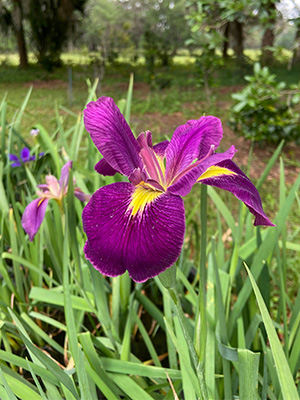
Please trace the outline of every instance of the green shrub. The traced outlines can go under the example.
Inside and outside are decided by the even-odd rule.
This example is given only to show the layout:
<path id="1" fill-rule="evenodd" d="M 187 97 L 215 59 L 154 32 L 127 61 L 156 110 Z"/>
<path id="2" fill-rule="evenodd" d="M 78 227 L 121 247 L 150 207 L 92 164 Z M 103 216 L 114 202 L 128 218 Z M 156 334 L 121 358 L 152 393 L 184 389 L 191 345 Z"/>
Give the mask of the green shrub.
<path id="1" fill-rule="evenodd" d="M 299 85 L 294 85 L 287 89 L 285 82 L 278 82 L 275 75 L 270 73 L 267 67 L 261 67 L 259 63 L 254 64 L 254 76 L 244 76 L 249 83 L 241 92 L 232 95 L 235 102 L 229 124 L 238 133 L 248 139 L 252 139 L 255 141 L 264 141 L 270 143 L 278 143 L 283 139 L 300 143 L 300 114 L 294 107 L 300 102 Z"/>

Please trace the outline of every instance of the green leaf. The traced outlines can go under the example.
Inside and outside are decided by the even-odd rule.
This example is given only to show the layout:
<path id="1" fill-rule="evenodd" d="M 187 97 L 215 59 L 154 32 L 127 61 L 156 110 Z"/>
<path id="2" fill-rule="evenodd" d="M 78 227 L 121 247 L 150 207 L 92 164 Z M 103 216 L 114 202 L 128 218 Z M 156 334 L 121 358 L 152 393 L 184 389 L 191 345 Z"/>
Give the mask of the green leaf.
<path id="1" fill-rule="evenodd" d="M 249 269 L 245 264 L 255 295 L 259 307 L 268 336 L 273 357 L 282 393 L 283 399 L 286 400 L 295 400 L 299 398 L 295 384 L 290 369 L 288 362 L 284 354 L 282 346 L 280 342 L 272 321 L 260 292 L 254 278 Z"/>
<path id="2" fill-rule="evenodd" d="M 239 373 L 239 400 L 258 400 L 258 370 L 259 366 L 260 354 L 258 353 L 254 353 L 247 349 L 238 349 Z"/>

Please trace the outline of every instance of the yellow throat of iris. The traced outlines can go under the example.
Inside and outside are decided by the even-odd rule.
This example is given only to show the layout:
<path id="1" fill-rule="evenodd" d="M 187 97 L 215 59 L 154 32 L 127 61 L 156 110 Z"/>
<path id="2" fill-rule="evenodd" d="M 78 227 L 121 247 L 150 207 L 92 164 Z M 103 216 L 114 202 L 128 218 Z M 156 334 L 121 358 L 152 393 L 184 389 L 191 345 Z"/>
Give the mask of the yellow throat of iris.
<path id="1" fill-rule="evenodd" d="M 128 208 L 131 212 L 132 217 L 138 213 L 142 214 L 144 210 L 147 205 L 152 203 L 158 197 L 163 194 L 163 192 L 158 190 L 153 190 L 153 188 L 146 184 L 142 184 L 144 185 L 140 185 L 136 186 L 134 191 L 132 195 L 131 201 Z"/>

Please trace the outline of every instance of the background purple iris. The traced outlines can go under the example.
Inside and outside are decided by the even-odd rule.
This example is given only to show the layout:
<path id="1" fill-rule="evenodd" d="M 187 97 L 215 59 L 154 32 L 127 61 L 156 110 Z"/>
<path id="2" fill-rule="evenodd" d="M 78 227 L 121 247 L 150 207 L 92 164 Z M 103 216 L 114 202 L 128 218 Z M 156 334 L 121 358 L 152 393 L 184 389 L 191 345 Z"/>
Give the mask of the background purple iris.
<path id="1" fill-rule="evenodd" d="M 29 148 L 26 147 L 22 149 L 20 153 L 20 157 L 17 157 L 19 156 L 13 154 L 9 154 L 9 160 L 12 161 L 11 167 L 18 167 L 30 162 L 36 160 L 36 156 L 32 155 L 30 155 L 30 151 Z M 42 152 L 37 155 L 40 157 L 44 156 L 44 152 Z"/>

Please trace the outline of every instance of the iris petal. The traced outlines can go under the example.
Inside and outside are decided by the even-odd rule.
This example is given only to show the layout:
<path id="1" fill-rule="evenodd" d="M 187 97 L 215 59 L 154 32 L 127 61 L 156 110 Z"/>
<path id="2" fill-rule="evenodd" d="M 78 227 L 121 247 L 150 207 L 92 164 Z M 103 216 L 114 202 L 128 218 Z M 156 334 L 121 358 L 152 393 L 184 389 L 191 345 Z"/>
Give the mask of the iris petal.
<path id="1" fill-rule="evenodd" d="M 43 198 L 38 198 L 30 203 L 25 209 L 22 218 L 22 225 L 24 229 L 29 236 L 30 241 L 32 241 L 38 230 L 44 218 L 49 199 Z"/>
<path id="2" fill-rule="evenodd" d="M 221 122 L 218 118 L 210 116 L 206 117 L 202 117 L 198 120 L 192 120 L 181 126 L 176 129 L 166 150 L 166 174 L 167 180 L 171 181 L 175 176 L 191 164 L 194 160 L 203 158 L 209 151 L 212 145 L 217 148 L 221 139 L 223 134 Z"/>
<path id="3" fill-rule="evenodd" d="M 153 146 L 153 149 L 158 156 L 160 157 L 164 157 L 165 155 L 166 150 L 169 144 L 169 141 L 167 140 L 164 141 L 159 143 Z"/>
<path id="4" fill-rule="evenodd" d="M 217 164 L 224 160 L 231 159 L 234 155 L 236 150 L 234 146 L 231 146 L 226 152 L 222 153 L 217 153 L 210 156 L 204 161 L 199 163 L 199 166 L 195 162 L 195 166 L 191 165 L 191 169 L 180 177 L 177 181 L 172 184 L 168 189 L 170 193 L 182 196 L 186 196 L 190 191 L 192 187 L 197 181 L 200 176 L 212 166 Z"/>
<path id="5" fill-rule="evenodd" d="M 218 174 L 205 179 L 205 174 L 203 175 L 204 179 L 200 177 L 199 181 L 205 184 L 214 186 L 231 192 L 240 200 L 243 201 L 250 211 L 255 217 L 254 225 L 258 225 L 275 226 L 264 213 L 260 196 L 256 188 L 245 174 L 230 160 L 225 160 L 217 164 L 217 167 L 226 169 L 228 171 L 232 171 L 232 173 Z"/>
<path id="6" fill-rule="evenodd" d="M 24 163 L 30 161 L 30 150 L 26 147 L 22 149 L 20 154 L 22 162 Z"/>
<path id="7" fill-rule="evenodd" d="M 12 161 L 20 162 L 18 156 L 17 156 L 13 154 L 9 154 L 9 160 Z"/>
<path id="8" fill-rule="evenodd" d="M 72 167 L 72 161 L 68 161 L 62 168 L 61 171 L 61 175 L 59 181 L 59 185 L 61 189 L 61 192 L 64 194 L 66 187 L 67 189 L 69 178 L 69 171 Z"/>
<path id="9" fill-rule="evenodd" d="M 134 281 L 142 282 L 161 273 L 176 261 L 180 253 L 183 242 L 185 229 L 185 218 L 183 202 L 179 196 L 171 196 L 165 193 L 154 199 L 145 206 L 143 212 L 132 215 L 130 207 L 135 187 L 129 183 L 119 182 L 100 188 L 92 197 L 83 212 L 83 226 L 88 238 L 85 247 L 85 255 L 98 270 L 105 275 L 114 276 L 122 274 L 127 270 Z"/>
<path id="10" fill-rule="evenodd" d="M 104 176 L 113 176 L 119 171 L 117 171 L 113 168 L 110 165 L 103 157 L 95 166 L 94 169 L 100 174 Z"/>
<path id="11" fill-rule="evenodd" d="M 142 169 L 142 164 L 139 155 L 139 145 L 125 119 L 112 99 L 107 97 L 103 97 L 94 102 L 90 102 L 84 111 L 84 120 L 85 126 L 97 148 L 112 168 L 129 177 L 133 170 L 139 167 Z"/>

